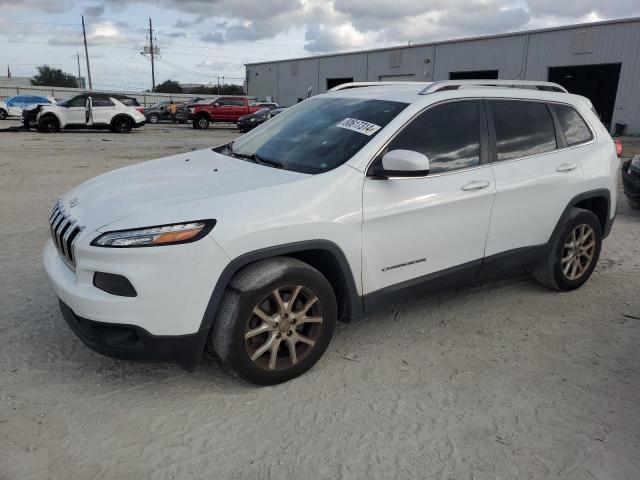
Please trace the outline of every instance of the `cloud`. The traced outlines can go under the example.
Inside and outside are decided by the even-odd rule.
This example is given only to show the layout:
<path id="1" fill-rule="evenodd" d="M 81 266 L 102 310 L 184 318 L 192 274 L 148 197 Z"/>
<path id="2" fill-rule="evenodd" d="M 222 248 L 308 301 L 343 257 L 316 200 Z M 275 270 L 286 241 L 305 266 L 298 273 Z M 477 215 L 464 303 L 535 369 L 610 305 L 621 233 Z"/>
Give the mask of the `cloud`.
<path id="1" fill-rule="evenodd" d="M 130 44 L 132 40 L 125 36 L 116 25 L 111 22 L 103 22 L 90 25 L 87 37 L 87 41 L 91 46 L 98 45 Z M 48 42 L 50 45 L 65 46 L 77 46 L 83 44 L 83 38 L 81 32 L 76 33 L 69 33 L 57 34 L 50 37 Z"/>
<path id="2" fill-rule="evenodd" d="M 89 17 L 94 18 L 101 17 L 105 11 L 107 7 L 103 4 L 99 4 L 97 5 L 89 6 L 84 8 L 84 14 L 88 16 Z"/>

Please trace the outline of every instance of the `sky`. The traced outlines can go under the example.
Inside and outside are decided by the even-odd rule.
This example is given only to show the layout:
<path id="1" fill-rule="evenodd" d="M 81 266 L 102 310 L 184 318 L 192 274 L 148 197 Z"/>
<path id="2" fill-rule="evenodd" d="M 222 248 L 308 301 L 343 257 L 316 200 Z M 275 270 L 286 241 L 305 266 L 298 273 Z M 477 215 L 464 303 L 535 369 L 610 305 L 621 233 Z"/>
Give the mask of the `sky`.
<path id="1" fill-rule="evenodd" d="M 94 89 L 142 90 L 151 88 L 150 58 L 140 53 L 149 41 L 149 17 L 153 19 L 154 40 L 161 52 L 156 64 L 156 84 L 168 79 L 186 83 L 226 83 L 243 83 L 245 63 L 408 44 L 540 28 L 593 21 L 640 16 L 640 1 L 636 0 L 94 0 L 82 1 L 60 0 L 0 0 L 0 75 L 5 75 L 9 64 L 13 76 L 33 76 L 37 65 L 47 64 L 77 75 L 76 52 L 80 54 L 82 76 L 86 76 L 81 21 L 81 15 L 85 17 L 91 70 Z"/>

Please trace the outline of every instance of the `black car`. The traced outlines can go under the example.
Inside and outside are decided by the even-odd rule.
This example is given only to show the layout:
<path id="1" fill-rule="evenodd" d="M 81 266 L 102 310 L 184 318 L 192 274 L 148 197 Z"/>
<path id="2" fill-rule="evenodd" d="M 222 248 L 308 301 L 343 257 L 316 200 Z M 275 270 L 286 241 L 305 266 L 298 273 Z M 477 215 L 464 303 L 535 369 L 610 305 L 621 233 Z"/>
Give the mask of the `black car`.
<path id="1" fill-rule="evenodd" d="M 173 120 L 170 111 L 170 101 L 161 101 L 145 109 L 144 113 L 148 123 L 154 124 L 165 121 L 172 122 Z M 186 123 L 187 117 L 187 108 L 185 103 L 181 102 L 174 102 L 176 105 L 176 121 L 179 123 Z"/>
<path id="2" fill-rule="evenodd" d="M 274 116 L 271 112 L 277 108 L 270 106 L 262 108 L 254 113 L 245 115 L 240 117 L 237 122 L 237 128 L 242 132 L 246 132 L 250 130 L 263 123 Z"/>
<path id="3" fill-rule="evenodd" d="M 622 167 L 622 176 L 624 191 L 630 206 L 635 209 L 640 209 L 640 155 L 636 155 L 632 160 L 624 163 Z"/>

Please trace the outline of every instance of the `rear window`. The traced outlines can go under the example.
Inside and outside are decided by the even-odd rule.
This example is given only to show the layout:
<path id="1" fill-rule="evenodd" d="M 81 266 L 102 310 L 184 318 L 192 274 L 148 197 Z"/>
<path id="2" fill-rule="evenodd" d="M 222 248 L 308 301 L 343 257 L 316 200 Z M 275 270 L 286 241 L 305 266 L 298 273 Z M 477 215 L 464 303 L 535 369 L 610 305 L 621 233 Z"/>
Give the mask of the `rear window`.
<path id="1" fill-rule="evenodd" d="M 141 105 L 138 102 L 135 98 L 125 97 L 113 97 L 115 98 L 125 105 L 133 107 L 137 107 Z"/>
<path id="2" fill-rule="evenodd" d="M 543 153 L 551 151 L 557 148 L 554 124 L 550 113 L 545 103 L 535 102 L 499 100 L 493 100 L 489 102 L 493 116 L 496 134 L 497 150 L 497 161 L 504 161 Z"/>
<path id="3" fill-rule="evenodd" d="M 592 133 L 584 120 L 574 108 L 567 105 L 561 105 L 555 104 L 550 106 L 554 111 L 559 121 L 567 142 L 568 147 L 586 142 L 592 139 Z"/>

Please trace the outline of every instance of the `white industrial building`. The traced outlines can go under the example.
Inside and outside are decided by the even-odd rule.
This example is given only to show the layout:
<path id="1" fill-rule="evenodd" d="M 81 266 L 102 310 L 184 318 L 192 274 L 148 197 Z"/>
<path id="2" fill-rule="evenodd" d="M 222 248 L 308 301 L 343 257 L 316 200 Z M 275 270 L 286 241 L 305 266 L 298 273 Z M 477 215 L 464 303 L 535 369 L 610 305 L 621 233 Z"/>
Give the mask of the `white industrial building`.
<path id="1" fill-rule="evenodd" d="M 616 123 L 626 124 L 626 134 L 640 134 L 640 17 L 545 29 L 363 51 L 247 64 L 246 69 L 247 94 L 260 98 L 270 97 L 282 105 L 293 105 L 311 89 L 312 94 L 322 93 L 341 83 L 355 81 L 415 80 L 422 81 L 487 78 L 537 80 L 548 80 L 562 84 L 571 92 L 589 97 L 605 123 L 615 129 Z"/>

